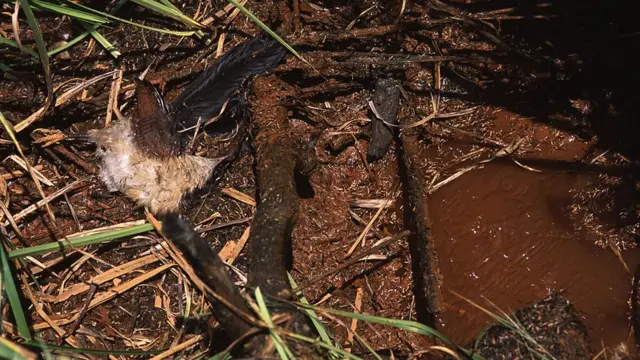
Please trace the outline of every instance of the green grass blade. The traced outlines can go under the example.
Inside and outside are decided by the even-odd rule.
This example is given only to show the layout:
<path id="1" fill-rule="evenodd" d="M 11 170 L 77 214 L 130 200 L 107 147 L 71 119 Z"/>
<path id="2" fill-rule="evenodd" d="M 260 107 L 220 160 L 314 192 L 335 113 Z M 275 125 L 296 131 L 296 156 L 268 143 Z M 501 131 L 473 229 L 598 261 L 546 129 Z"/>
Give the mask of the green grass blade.
<path id="1" fill-rule="evenodd" d="M 160 0 L 160 2 L 166 6 L 171 8 L 175 10 L 176 11 L 180 11 L 175 5 L 168 0 Z"/>
<path id="2" fill-rule="evenodd" d="M 132 236 L 147 232 L 154 229 L 151 224 L 144 224 L 140 225 L 136 225 L 125 229 L 119 229 L 102 233 L 90 235 L 62 241 L 44 244 L 16 250 L 8 252 L 8 258 L 19 258 L 21 257 L 37 255 L 49 252 L 61 250 L 71 247 L 80 247 L 100 243 L 111 240 Z"/>
<path id="3" fill-rule="evenodd" d="M 328 333 L 324 326 L 318 318 L 316 313 L 311 309 L 302 309 L 303 312 L 308 316 L 323 342 L 330 346 L 334 346 Z M 303 295 L 301 291 L 295 293 L 296 298 L 303 304 L 310 305 L 307 299 Z M 297 285 L 295 281 L 291 275 L 287 271 L 288 278 L 292 289 L 296 289 Z M 332 358 L 336 359 L 340 358 L 339 354 L 333 351 L 328 355 Z"/>
<path id="4" fill-rule="evenodd" d="M 49 52 L 49 56 L 52 56 L 69 48 L 81 41 L 90 35 L 104 47 L 110 54 L 116 58 L 122 54 L 115 48 L 116 47 L 112 44 L 97 31 L 101 24 L 89 24 L 79 21 L 85 30 L 82 34 L 71 40 L 66 44 Z M 113 14 L 119 10 L 128 0 L 120 0 L 109 10 L 108 14 Z"/>
<path id="5" fill-rule="evenodd" d="M 208 359 L 211 360 L 228 360 L 232 359 L 231 355 L 227 352 L 225 351 L 223 351 L 219 353 Z"/>
<path id="6" fill-rule="evenodd" d="M 16 42 L 12 40 L 2 37 L 0 37 L 0 45 L 4 45 L 20 50 L 20 49 Z M 38 54 L 27 48 L 23 47 L 25 52 L 30 55 L 36 58 L 38 58 Z"/>
<path id="7" fill-rule="evenodd" d="M 46 82 L 47 91 L 47 95 L 44 106 L 45 110 L 48 110 L 53 101 L 53 80 L 51 75 L 49 57 L 47 51 L 47 47 L 39 27 L 28 0 L 15 0 L 20 2 L 21 7 L 26 17 L 28 23 L 34 34 L 34 36 L 42 66 Z M 42 194 L 39 183 L 34 178 L 34 181 L 40 192 Z M 48 206 L 46 206 L 49 211 L 50 212 Z"/>
<path id="8" fill-rule="evenodd" d="M 189 26 L 202 29 L 206 27 L 193 19 L 187 16 L 180 11 L 174 6 L 168 6 L 153 0 L 130 0 L 139 5 L 156 12 L 161 14 L 175 19 Z"/>
<path id="9" fill-rule="evenodd" d="M 121 54 L 112 43 L 109 42 L 102 34 L 97 31 L 93 25 L 84 22 L 80 22 L 81 24 L 88 32 L 99 44 L 115 58 L 118 58 Z"/>
<path id="10" fill-rule="evenodd" d="M 84 39 L 85 38 L 90 35 L 89 32 L 85 32 L 76 37 L 65 44 L 59 47 L 48 52 L 48 56 L 53 56 L 68 49 Z"/>
<path id="11" fill-rule="evenodd" d="M 176 11 L 180 12 L 180 10 L 168 0 L 160 0 L 160 2 L 166 6 L 171 8 L 175 10 Z M 199 30 L 195 32 L 195 34 L 198 38 L 203 39 L 205 36 L 204 32 L 203 32 L 200 30 Z M 207 44 L 205 45 L 209 45 L 211 43 L 211 39 L 209 38 L 207 38 L 205 42 Z"/>
<path id="12" fill-rule="evenodd" d="M 81 348 L 76 348 L 56 345 L 42 342 L 43 341 L 32 340 L 24 342 L 24 345 L 41 350 L 53 350 L 64 351 L 83 354 L 98 355 L 109 356 L 107 355 L 120 356 L 147 356 L 162 353 L 168 349 L 144 351 L 140 350 L 100 350 Z"/>
<path id="13" fill-rule="evenodd" d="M 337 353 L 341 355 L 345 358 L 356 360 L 363 360 L 363 359 L 344 350 L 331 345 L 329 345 L 321 341 L 317 341 L 316 339 L 310 338 L 303 335 L 289 332 L 288 331 L 285 335 L 294 339 L 306 342 L 315 345 L 322 347 L 332 352 Z"/>
<path id="14" fill-rule="evenodd" d="M 73 5 L 89 12 L 95 13 L 105 17 L 109 19 L 115 20 L 120 22 L 138 27 L 148 30 L 171 35 L 180 36 L 191 36 L 196 32 L 192 31 L 178 31 L 162 29 L 149 26 L 138 23 L 121 18 L 115 16 L 80 4 L 73 3 L 68 0 L 65 0 L 65 2 Z"/>
<path id="15" fill-rule="evenodd" d="M 232 4 L 248 17 L 262 29 L 269 33 L 273 37 L 279 42 L 288 50 L 294 55 L 302 61 L 309 64 L 302 56 L 277 34 L 272 30 L 258 18 L 249 10 L 236 0 L 227 0 Z"/>
<path id="16" fill-rule="evenodd" d="M 457 345 L 450 340 L 443 334 L 432 328 L 420 323 L 414 321 L 404 320 L 390 319 L 382 317 L 339 310 L 298 303 L 296 305 L 300 308 L 308 308 L 313 309 L 316 311 L 326 312 L 334 315 L 352 318 L 371 323 L 392 327 L 426 336 L 434 337 L 440 340 L 444 343 L 468 355 L 471 355 L 473 359 L 479 360 L 483 358 L 477 354 L 473 354 L 468 350 Z"/>
<path id="17" fill-rule="evenodd" d="M 299 307 L 312 309 L 344 317 L 352 318 L 371 323 L 379 324 L 413 332 L 423 335 L 435 337 L 450 345 L 454 345 L 448 338 L 438 331 L 418 322 L 405 320 L 390 319 L 371 315 L 354 313 L 346 311 L 314 306 L 310 305 L 298 304 Z"/>
<path id="18" fill-rule="evenodd" d="M 23 348 L 17 344 L 3 337 L 0 337 L 0 359 L 4 359 L 21 360 L 29 358 L 34 356 L 28 356 Z"/>
<path id="19" fill-rule="evenodd" d="M 32 338 L 22 306 L 20 299 L 20 290 L 16 285 L 13 274 L 6 251 L 5 252 L 4 244 L 0 240 L 0 255 L 1 271 L 2 281 L 5 285 L 5 291 L 7 295 L 8 301 L 16 323 L 19 335 L 26 340 L 31 340 Z M 1 238 L 6 242 L 6 238 L 2 234 Z"/>
<path id="20" fill-rule="evenodd" d="M 269 328 L 269 334 L 279 355 L 281 359 L 295 359 L 295 358 L 282 339 L 275 331 L 274 333 L 275 326 L 272 320 L 268 310 L 263 296 L 259 287 L 257 287 L 255 291 L 255 297 L 257 305 L 258 305 L 259 313 L 258 313 L 262 320 L 266 323 Z"/>
<path id="21" fill-rule="evenodd" d="M 66 7 L 51 3 L 38 0 L 31 0 L 31 4 L 32 3 L 39 8 L 60 14 L 68 16 L 73 18 L 95 24 L 105 24 L 110 22 L 106 17 L 72 8 L 73 7 Z"/>
<path id="22" fill-rule="evenodd" d="M 312 309 L 301 309 L 310 319 L 312 323 L 318 332 L 320 336 L 324 343 L 330 346 L 338 347 L 340 346 L 333 345 L 327 333 L 325 328 L 319 320 L 316 314 Z M 382 358 L 367 342 L 354 332 L 354 334 L 359 342 L 377 359 L 381 360 Z M 304 297 L 300 291 L 295 294 L 301 303 L 306 305 L 310 305 L 308 301 Z M 296 289 L 297 285 L 291 275 L 287 273 L 289 280 L 292 289 Z M 330 350 L 329 357 L 332 359 L 340 359 L 339 353 Z"/>

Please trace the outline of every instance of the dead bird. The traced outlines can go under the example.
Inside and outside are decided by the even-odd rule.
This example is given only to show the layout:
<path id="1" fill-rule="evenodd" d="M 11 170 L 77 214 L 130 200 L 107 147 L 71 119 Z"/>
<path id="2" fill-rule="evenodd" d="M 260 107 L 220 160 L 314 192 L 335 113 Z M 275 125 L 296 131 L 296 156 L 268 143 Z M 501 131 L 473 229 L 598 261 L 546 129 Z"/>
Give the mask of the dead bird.
<path id="1" fill-rule="evenodd" d="M 184 147 L 186 135 L 180 130 L 188 130 L 203 125 L 206 121 L 219 115 L 224 107 L 240 109 L 244 106 L 251 81 L 254 77 L 273 69 L 285 56 L 285 50 L 276 40 L 263 32 L 229 51 L 213 65 L 204 70 L 175 100 L 167 104 L 158 90 L 147 81 L 136 81 L 136 93 L 137 107 L 132 116 L 120 120 L 108 128 L 88 131 L 88 139 L 97 145 L 97 153 L 101 159 L 100 177 L 110 191 L 120 191 L 140 205 L 146 206 L 155 214 L 179 213 L 185 196 L 205 186 L 216 168 L 225 158 L 207 158 L 185 154 Z"/>

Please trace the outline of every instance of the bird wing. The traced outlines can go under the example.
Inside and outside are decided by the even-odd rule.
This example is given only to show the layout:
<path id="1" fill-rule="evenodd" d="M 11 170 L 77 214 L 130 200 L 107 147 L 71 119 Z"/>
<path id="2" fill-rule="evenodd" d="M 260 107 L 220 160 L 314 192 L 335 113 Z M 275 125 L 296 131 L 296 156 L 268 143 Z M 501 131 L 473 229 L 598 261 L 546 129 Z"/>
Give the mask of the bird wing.
<path id="1" fill-rule="evenodd" d="M 160 92 L 148 81 L 136 79 L 136 95 L 137 105 L 134 116 L 131 118 L 134 141 L 139 148 L 150 156 L 165 158 L 178 155 L 180 151 L 180 140 L 177 132 L 175 119 L 173 117 Z"/>
<path id="2" fill-rule="evenodd" d="M 171 102 L 171 107 L 175 114 L 176 120 L 179 126 L 185 129 L 194 127 L 198 122 L 203 123 L 219 114 L 225 103 L 230 99 L 243 95 L 251 79 L 256 76 L 269 71 L 275 67 L 285 55 L 286 51 L 279 43 L 264 31 L 225 53 L 215 64 L 205 69 L 176 99 Z"/>

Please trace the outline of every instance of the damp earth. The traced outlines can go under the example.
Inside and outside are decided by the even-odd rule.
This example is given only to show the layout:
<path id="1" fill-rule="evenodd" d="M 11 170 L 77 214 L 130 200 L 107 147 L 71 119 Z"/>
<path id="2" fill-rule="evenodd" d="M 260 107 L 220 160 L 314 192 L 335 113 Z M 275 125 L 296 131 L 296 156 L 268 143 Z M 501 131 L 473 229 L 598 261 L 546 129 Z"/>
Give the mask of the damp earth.
<path id="1" fill-rule="evenodd" d="M 232 130 L 215 128 L 192 144 L 193 153 L 215 157 L 236 146 L 237 158 L 189 211 L 188 219 L 215 251 L 246 241 L 262 188 L 256 171 L 266 129 L 297 144 L 301 138 L 317 158 L 315 169 L 283 179 L 296 189 L 297 200 L 287 268 L 310 302 L 324 307 L 419 322 L 437 329 L 454 343 L 470 348 L 481 343 L 485 358 L 514 358 L 510 340 L 521 339 L 500 327 L 488 313 L 517 316 L 559 358 L 592 358 L 603 350 L 610 356 L 623 346 L 633 358 L 640 324 L 635 274 L 640 262 L 637 239 L 640 233 L 637 106 L 640 95 L 635 79 L 638 24 L 632 10 L 605 2 L 461 1 L 279 1 L 247 2 L 257 16 L 280 31 L 304 56 L 306 63 L 290 54 L 273 73 L 258 80 L 247 105 L 252 123 L 245 137 Z M 86 302 L 86 291 L 67 297 L 70 286 L 86 286 L 117 266 L 162 252 L 158 233 L 148 232 L 108 243 L 34 256 L 21 270 L 23 293 L 28 285 L 48 319 L 34 309 L 32 300 L 24 296 L 29 324 L 52 344 L 76 325 L 72 338 L 79 347 L 108 350 L 160 351 L 196 338 L 185 351 L 187 357 L 224 350 L 209 304 L 184 273 L 172 266 L 90 309 L 78 325 L 72 320 Z M 109 193 L 93 172 L 98 163 L 91 146 L 33 143 L 44 134 L 40 129 L 75 132 L 104 126 L 113 80 L 109 76 L 55 109 L 17 135 L 28 160 L 53 184 L 43 187 L 47 196 L 78 180 L 79 184 L 48 203 L 56 218 L 55 226 L 43 207 L 17 219 L 17 230 L 1 214 L 10 247 L 26 247 L 58 241 L 81 231 L 148 219 L 144 211 L 120 194 Z M 144 73 L 170 100 L 218 55 L 258 32 L 254 24 L 231 11 L 217 15 L 226 2 L 176 1 L 183 13 L 216 23 L 206 34 L 216 37 L 209 45 L 194 37 L 179 38 L 117 24 L 103 33 L 123 53 L 117 60 L 95 42 L 83 41 L 51 60 L 54 85 L 82 82 L 111 70 L 124 70 L 119 101 L 123 115 L 129 114 L 133 77 Z M 357 356 L 370 357 L 366 343 L 386 358 L 443 358 L 431 346 L 443 344 L 432 338 L 387 326 L 322 315 L 323 322 L 339 342 Z M 0 79 L 0 111 L 14 126 L 40 108 L 45 98 L 40 64 L 10 48 L 0 47 L 0 65 L 9 66 Z M 8 156 L 18 154 L 7 133 L 2 130 L 0 194 L 10 214 L 18 214 L 42 198 L 25 170 Z M 372 122 L 389 100 L 375 98 L 379 78 L 393 78 L 399 87 L 394 138 L 381 159 L 368 159 Z M 161 257 L 99 284 L 95 297 L 161 267 L 170 258 Z M 40 19 L 45 39 L 52 44 L 76 33 L 68 19 L 52 15 Z M 180 26 L 129 3 L 117 15 L 162 26 Z M 242 285 L 252 268 L 247 245 L 234 258 L 233 280 Z M 287 156 L 260 176 L 274 177 L 304 152 L 284 144 Z M 346 267 L 341 265 L 407 228 L 412 233 Z M 0 36 L 15 39 L 8 6 L 2 16 Z M 33 33 L 21 22 L 21 42 L 33 47 Z M 19 338 L 10 316 L 3 316 L 4 332 Z M 572 347 L 564 350 L 551 340 L 556 336 Z M 2 303 L 3 314 L 10 314 L 7 302 Z"/>

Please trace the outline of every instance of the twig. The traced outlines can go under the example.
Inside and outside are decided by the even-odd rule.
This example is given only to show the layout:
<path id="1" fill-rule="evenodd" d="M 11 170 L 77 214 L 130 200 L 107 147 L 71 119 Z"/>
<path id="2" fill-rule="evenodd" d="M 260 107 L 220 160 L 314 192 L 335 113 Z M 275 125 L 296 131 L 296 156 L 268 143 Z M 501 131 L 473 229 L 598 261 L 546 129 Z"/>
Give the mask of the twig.
<path id="1" fill-rule="evenodd" d="M 195 230 L 197 234 L 198 233 L 202 233 L 222 228 L 241 224 L 251 221 L 254 217 L 245 217 L 247 218 L 243 218 L 236 220 L 234 220 L 227 222 L 206 227 L 203 227 Z"/>
<path id="2" fill-rule="evenodd" d="M 365 14 L 374 9 L 378 5 L 374 5 L 370 7 L 361 12 L 356 18 L 349 23 L 345 30 L 348 31 L 350 31 L 360 18 L 364 16 Z"/>
<path id="3" fill-rule="evenodd" d="M 299 1 L 301 0 L 293 0 L 293 21 L 294 33 L 296 34 L 300 34 L 300 8 Z"/>
<path id="4" fill-rule="evenodd" d="M 79 314 L 72 327 L 59 338 L 58 345 L 61 346 L 65 339 L 70 336 L 79 328 L 80 324 L 86 313 L 89 305 L 95 295 L 98 288 L 97 284 L 92 284 L 86 297 L 85 302 Z"/>

